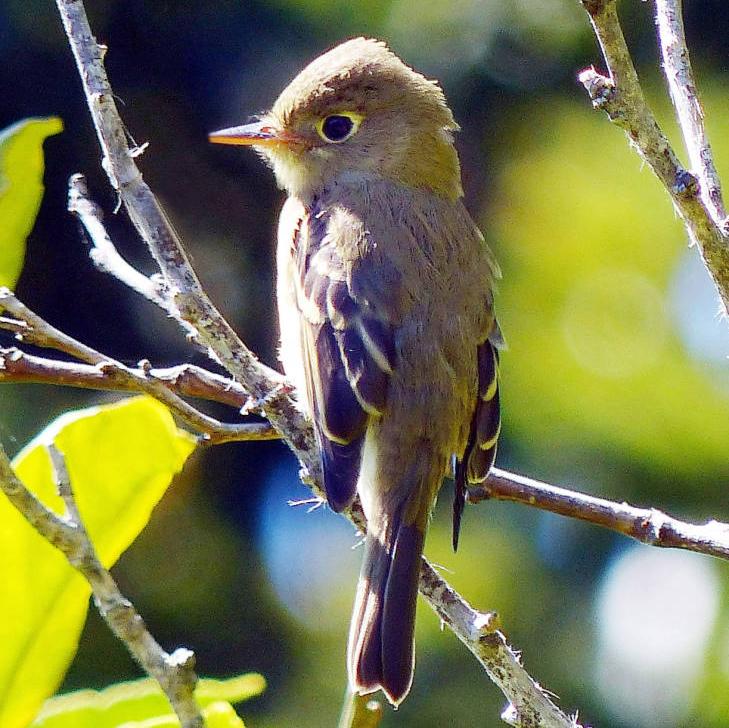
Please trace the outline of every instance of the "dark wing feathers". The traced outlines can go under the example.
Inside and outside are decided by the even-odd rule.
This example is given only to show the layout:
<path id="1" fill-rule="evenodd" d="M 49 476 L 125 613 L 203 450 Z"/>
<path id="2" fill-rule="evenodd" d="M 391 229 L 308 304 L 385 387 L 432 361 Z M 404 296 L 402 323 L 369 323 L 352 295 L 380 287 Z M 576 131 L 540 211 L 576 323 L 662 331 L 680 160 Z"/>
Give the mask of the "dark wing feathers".
<path id="1" fill-rule="evenodd" d="M 380 416 L 384 410 L 388 393 L 389 372 L 379 366 L 376 356 L 369 350 L 366 342 L 362 335 L 360 326 L 354 324 L 337 333 L 341 355 L 350 385 L 362 409 L 369 414 Z"/>
<path id="2" fill-rule="evenodd" d="M 453 549 L 457 549 L 462 514 L 465 503 L 467 485 L 484 482 L 495 460 L 497 444 L 501 424 L 500 415 L 500 402 L 498 385 L 499 371 L 499 356 L 497 347 L 500 341 L 500 332 L 497 337 L 487 339 L 477 350 L 478 364 L 478 395 L 472 418 L 469 437 L 462 459 L 457 463 L 455 478 L 455 495 L 453 509 Z"/>
<path id="3" fill-rule="evenodd" d="M 311 325 L 315 333 L 314 355 L 309 357 L 310 367 L 309 378 L 312 383 L 313 395 L 312 400 L 315 404 L 319 416 L 317 420 L 323 435 L 328 439 L 341 444 L 347 444 L 361 435 L 365 429 L 367 416 L 354 393 L 343 363 L 337 334 L 328 322 Z"/>
<path id="4" fill-rule="evenodd" d="M 377 365 L 385 372 L 392 373 L 395 365 L 396 353 L 392 327 L 378 318 L 371 316 L 361 316 L 358 322 L 359 333 L 366 344 L 368 351 Z"/>
<path id="5" fill-rule="evenodd" d="M 469 483 L 479 483 L 485 480 L 495 458 L 497 442 L 500 431 L 500 399 L 498 385 L 498 368 L 499 358 L 498 349 L 488 340 L 478 349 L 479 396 L 473 419 L 473 441 L 467 461 L 468 468 L 467 473 Z"/>
<path id="6" fill-rule="evenodd" d="M 361 282 L 351 274 L 328 233 L 328 216 L 322 211 L 306 216 L 295 242 L 294 253 L 298 273 L 297 288 L 301 322 L 308 396 L 315 422 L 315 431 L 321 452 L 325 491 L 331 508 L 338 512 L 351 503 L 355 493 L 368 418 L 380 416 L 386 408 L 390 376 L 396 365 L 395 330 L 379 313 L 377 301 L 366 300 Z M 502 344 L 498 327 L 495 323 L 491 336 L 478 347 L 478 393 L 466 448 L 456 468 L 456 496 L 454 502 L 453 544 L 456 549 L 467 484 L 484 482 L 494 461 L 500 426 L 498 379 L 498 347 Z M 395 295 L 398 288 L 383 271 L 382 296 Z"/>
<path id="7" fill-rule="evenodd" d="M 351 503 L 355 493 L 365 432 L 369 417 L 381 415 L 386 406 L 389 378 L 395 363 L 394 331 L 388 324 L 371 315 L 367 301 L 357 299 L 351 290 L 345 265 L 336 247 L 327 236 L 323 216 L 318 215 L 305 236 L 300 236 L 300 247 L 295 251 L 298 270 L 298 301 L 301 314 L 305 365 L 309 400 L 313 409 L 317 439 L 321 450 L 324 482 L 328 503 L 337 512 Z"/>

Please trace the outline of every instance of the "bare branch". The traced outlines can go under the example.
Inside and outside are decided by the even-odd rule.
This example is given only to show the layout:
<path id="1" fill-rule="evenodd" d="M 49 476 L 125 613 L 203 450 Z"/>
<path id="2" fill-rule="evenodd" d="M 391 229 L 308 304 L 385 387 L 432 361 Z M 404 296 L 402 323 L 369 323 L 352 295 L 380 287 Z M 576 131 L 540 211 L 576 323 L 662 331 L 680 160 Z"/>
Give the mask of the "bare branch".
<path id="1" fill-rule="evenodd" d="M 649 545 L 668 548 L 678 548 L 729 560 L 729 525 L 713 520 L 703 525 L 691 524 L 669 516 L 655 508 L 639 508 L 588 495 L 499 469 L 493 468 L 484 484 L 469 490 L 468 501 L 474 504 L 490 499 L 515 502 L 604 527 Z M 0 382 L 39 383 L 102 390 L 131 392 L 152 391 L 141 386 L 139 380 L 152 380 L 177 394 L 221 403 L 240 409 L 246 406 L 248 396 L 237 383 L 198 367 L 185 365 L 163 369 L 153 369 L 143 365 L 129 370 L 134 376 L 112 365 L 96 366 L 59 361 L 28 354 L 16 348 L 0 349 Z M 210 442 L 272 440 L 281 437 L 268 423 L 240 423 L 210 433 Z M 364 528 L 364 519 L 357 524 Z"/>
<path id="2" fill-rule="evenodd" d="M 0 313 L 5 312 L 10 314 L 14 318 L 0 317 L 0 328 L 15 332 L 17 339 L 44 348 L 51 348 L 90 364 L 101 364 L 109 360 L 102 354 L 57 329 L 33 312 L 16 297 L 13 292 L 6 288 L 0 287 Z"/>
<path id="3" fill-rule="evenodd" d="M 0 382 L 33 383 L 67 386 L 89 389 L 116 391 L 140 391 L 137 378 L 151 378 L 156 379 L 181 396 L 187 396 L 228 405 L 239 410 L 247 405 L 249 397 L 239 384 L 227 378 L 193 365 L 185 364 L 167 368 L 130 368 L 137 376 L 133 379 L 119 379 L 114 369 L 45 358 L 29 354 L 16 347 L 0 349 Z"/>
<path id="4" fill-rule="evenodd" d="M 474 503 L 489 499 L 503 500 L 519 503 L 605 527 L 646 544 L 659 547 L 684 549 L 729 560 L 729 525 L 713 520 L 701 525 L 687 523 L 671 517 L 654 508 L 646 509 L 637 508 L 624 503 L 618 503 L 558 487 L 523 476 L 493 468 L 485 484 L 469 490 L 468 501 Z"/>
<path id="5" fill-rule="evenodd" d="M 682 167 L 674 151 L 659 126 L 645 99 L 619 22 L 615 0 L 581 0 L 588 13 L 609 70 L 609 77 L 601 75 L 593 67 L 580 72 L 579 79 L 586 88 L 595 108 L 603 109 L 613 123 L 624 129 L 632 143 L 665 187 L 686 227 L 691 241 L 697 245 L 707 268 L 717 286 L 725 312 L 729 312 L 729 240 L 703 203 L 696 178 Z"/>
<path id="6" fill-rule="evenodd" d="M 172 315 L 179 319 L 179 313 L 174 308 L 172 300 L 165 293 L 162 282 L 141 273 L 123 259 L 114 246 L 103 224 L 103 213 L 98 205 L 90 199 L 85 177 L 80 174 L 74 174 L 69 178 L 68 211 L 77 216 L 88 232 L 93 245 L 89 255 L 99 270 L 112 275 L 127 286 Z"/>
<path id="7" fill-rule="evenodd" d="M 499 621 L 497 613 L 483 613 L 476 610 L 441 578 L 425 560 L 421 568 L 419 589 L 436 613 L 470 651 L 484 668 L 493 682 L 499 687 L 510 703 L 501 718 L 513 726 L 540 728 L 579 728 L 576 722 L 567 716 L 555 705 L 547 694 L 527 672 L 499 629 Z"/>
<path id="8" fill-rule="evenodd" d="M 59 492 L 66 505 L 67 513 L 64 518 L 50 510 L 28 490 L 16 476 L 4 450 L 0 444 L 0 488 L 16 508 L 43 537 L 65 555 L 72 566 L 82 573 L 91 586 L 98 609 L 113 631 L 125 644 L 133 656 L 148 673 L 157 680 L 178 717 L 183 728 L 204 728 L 204 722 L 194 698 L 194 690 L 197 679 L 194 670 L 194 654 L 188 650 L 180 648 L 171 655 L 165 652 L 148 631 L 142 619 L 130 601 L 123 596 L 114 580 L 98 559 L 78 512 L 63 456 L 53 444 L 49 449 Z"/>
<path id="9" fill-rule="evenodd" d="M 102 164 L 136 228 L 158 265 L 165 282 L 165 288 L 187 330 L 195 332 L 189 335 L 231 373 L 265 408 L 267 418 L 280 433 L 288 433 L 286 440 L 311 473 L 319 471 L 318 457 L 311 430 L 284 390 L 280 386 L 280 375 L 260 362 L 244 344 L 208 298 L 191 266 L 179 239 L 160 204 L 142 177 L 134 161 L 135 153 L 130 149 L 103 63 L 104 50 L 95 41 L 81 0 L 57 0 L 57 4 L 77 65 L 85 94 L 103 153 Z"/>
<path id="10" fill-rule="evenodd" d="M 6 330 L 14 333 L 19 340 L 21 341 L 28 328 L 25 323 L 16 319 L 7 317 L 0 316 L 0 329 Z M 4 291 L 0 287 L 0 295 L 1 297 Z"/>
<path id="11" fill-rule="evenodd" d="M 692 171 L 699 179 L 702 199 L 717 226 L 727 232 L 727 223 L 720 182 L 704 123 L 704 114 L 694 79 L 685 37 L 681 0 L 656 0 L 656 14 L 664 71 L 682 131 L 688 154 Z"/>
<path id="12" fill-rule="evenodd" d="M 169 383 L 158 379 L 152 374 L 153 370 L 148 361 L 141 361 L 137 368 L 131 368 L 85 345 L 55 328 L 23 304 L 8 289 L 0 289 L 0 311 L 4 309 L 14 316 L 13 324 L 21 323 L 25 325 L 23 337 L 26 341 L 48 348 L 53 348 L 81 359 L 94 367 L 98 371 L 97 379 L 125 384 L 125 389 L 147 393 L 165 404 L 184 421 L 205 435 L 205 439 L 211 443 L 221 443 L 239 440 L 250 440 L 275 439 L 269 427 L 246 423 L 240 424 L 223 423 L 198 410 L 180 397 Z M 26 367 L 39 371 L 58 370 L 67 380 L 73 376 L 71 366 L 35 357 L 29 358 L 17 350 L 2 350 L 1 369 L 22 369 L 24 358 Z M 0 319 L 0 328 L 4 323 Z"/>

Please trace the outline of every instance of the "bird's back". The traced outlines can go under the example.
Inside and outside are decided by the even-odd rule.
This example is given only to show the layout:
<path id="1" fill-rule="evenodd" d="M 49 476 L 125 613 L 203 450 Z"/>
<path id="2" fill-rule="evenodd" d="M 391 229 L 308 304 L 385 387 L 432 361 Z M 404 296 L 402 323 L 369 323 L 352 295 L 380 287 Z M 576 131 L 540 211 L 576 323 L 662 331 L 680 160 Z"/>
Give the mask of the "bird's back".
<path id="1" fill-rule="evenodd" d="M 316 311 L 305 291 L 307 275 L 311 281 L 320 267 L 326 276 L 343 278 L 358 311 L 382 323 L 391 331 L 396 360 L 388 373 L 384 429 L 389 419 L 411 421 L 419 435 L 438 443 L 443 452 L 459 454 L 465 444 L 477 383 L 476 348 L 493 330 L 493 280 L 499 274 L 492 255 L 460 199 L 450 201 L 423 190 L 404 187 L 383 179 L 351 175 L 321 190 L 308 200 L 293 204 L 279 234 L 279 288 L 287 287 L 296 299 L 296 308 L 309 321 L 328 316 L 332 310 Z M 295 345 L 283 362 L 288 375 L 301 371 L 301 351 Z M 386 434 L 395 449 L 400 439 L 397 433 Z"/>
<path id="2" fill-rule="evenodd" d="M 348 176 L 323 189 L 299 207 L 299 216 L 281 232 L 279 258 L 302 320 L 301 347 L 288 347 L 287 371 L 303 373 L 306 384 L 305 404 L 315 422 L 325 422 L 319 434 L 327 493 L 344 503 L 357 486 L 368 521 L 368 535 L 349 642 L 349 667 L 352 683 L 364 692 L 382 687 L 394 703 L 406 694 L 412 678 L 414 617 L 419 562 L 430 512 L 444 476 L 449 472 L 453 456 L 462 457 L 468 441 L 479 389 L 478 350 L 493 330 L 492 285 L 497 269 L 480 233 L 459 200 L 447 200 L 430 193 L 368 176 Z M 322 402 L 328 393 L 331 400 L 324 415 Z M 344 380 L 344 391 L 333 389 Z"/>

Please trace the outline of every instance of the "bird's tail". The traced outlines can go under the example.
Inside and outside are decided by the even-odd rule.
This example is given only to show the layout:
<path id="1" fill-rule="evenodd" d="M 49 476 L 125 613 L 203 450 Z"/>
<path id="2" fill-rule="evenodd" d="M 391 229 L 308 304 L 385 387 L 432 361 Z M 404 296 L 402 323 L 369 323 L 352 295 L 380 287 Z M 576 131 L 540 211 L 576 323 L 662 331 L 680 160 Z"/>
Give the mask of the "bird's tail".
<path id="1" fill-rule="evenodd" d="M 381 527 L 370 521 L 365 542 L 363 559 L 349 636 L 348 653 L 348 665 L 350 684 L 358 693 L 369 693 L 381 688 L 392 705 L 398 705 L 409 692 L 413 677 L 414 663 L 414 632 L 420 563 L 424 545 L 425 532 L 419 518 L 410 523 L 404 514 L 408 509 L 403 506 Z"/>

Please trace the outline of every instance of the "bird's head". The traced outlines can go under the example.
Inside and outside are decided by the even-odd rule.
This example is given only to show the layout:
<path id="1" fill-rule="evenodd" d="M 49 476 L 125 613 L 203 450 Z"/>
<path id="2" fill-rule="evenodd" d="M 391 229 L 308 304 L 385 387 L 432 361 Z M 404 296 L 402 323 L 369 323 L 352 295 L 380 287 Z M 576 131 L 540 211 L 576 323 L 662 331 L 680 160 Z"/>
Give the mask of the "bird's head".
<path id="1" fill-rule="evenodd" d="M 369 176 L 383 177 L 409 187 L 425 189 L 446 198 L 455 199 L 462 194 L 459 160 L 453 144 L 452 132 L 458 128 L 440 87 L 408 67 L 380 41 L 358 38 L 346 42 L 325 53 L 306 67 L 281 94 L 270 111 L 253 123 L 212 133 L 209 140 L 216 143 L 252 145 L 270 162 L 280 186 L 293 195 L 306 196 L 343 177 Z"/>

